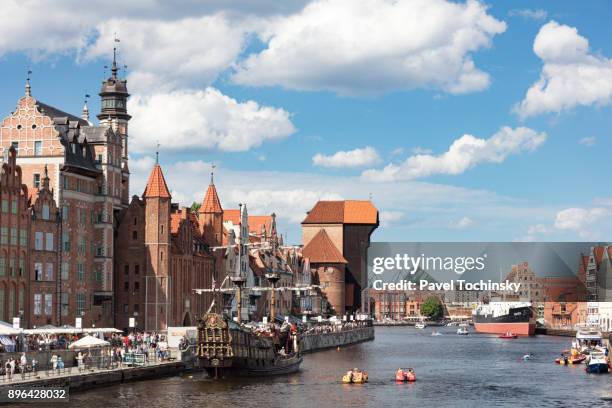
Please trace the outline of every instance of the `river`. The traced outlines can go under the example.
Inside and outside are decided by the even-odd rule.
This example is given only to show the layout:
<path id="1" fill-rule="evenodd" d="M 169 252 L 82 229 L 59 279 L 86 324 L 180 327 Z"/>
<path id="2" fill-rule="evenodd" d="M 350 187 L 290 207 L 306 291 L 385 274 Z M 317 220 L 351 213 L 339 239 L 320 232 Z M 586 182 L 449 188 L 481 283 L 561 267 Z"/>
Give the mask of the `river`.
<path id="1" fill-rule="evenodd" d="M 434 406 L 438 407 L 457 406 L 530 406 L 583 407 L 612 406 L 612 375 L 586 375 L 583 366 L 560 366 L 553 363 L 554 359 L 571 343 L 569 338 L 545 336 L 504 340 L 491 335 L 472 333 L 468 336 L 457 336 L 455 328 L 441 328 L 442 336 L 431 337 L 432 328 L 420 330 L 409 327 L 377 327 L 374 341 L 345 348 L 339 351 L 332 350 L 305 355 L 300 373 L 276 378 L 231 379 L 213 380 L 203 373 L 187 374 L 182 376 L 120 385 L 72 394 L 69 406 L 80 407 L 239 407 L 331 407 Z M 370 382 L 363 385 L 344 385 L 340 383 L 341 374 L 352 367 L 364 368 L 369 372 Z M 396 384 L 393 379 L 397 367 L 414 367 L 418 382 L 410 384 Z M 529 351 L 535 355 L 534 361 L 523 361 L 521 357 Z"/>

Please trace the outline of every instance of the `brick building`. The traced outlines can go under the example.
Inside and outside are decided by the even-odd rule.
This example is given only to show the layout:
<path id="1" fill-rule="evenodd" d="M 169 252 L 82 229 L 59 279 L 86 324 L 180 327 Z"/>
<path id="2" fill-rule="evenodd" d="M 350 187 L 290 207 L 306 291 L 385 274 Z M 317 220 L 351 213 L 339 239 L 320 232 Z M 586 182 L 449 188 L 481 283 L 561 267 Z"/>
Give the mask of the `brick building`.
<path id="1" fill-rule="evenodd" d="M 215 261 L 208 245 L 219 240 L 221 230 L 209 231 L 214 223 L 205 211 L 196 214 L 171 202 L 171 196 L 160 165 L 156 164 L 151 173 L 142 197 L 133 196 L 130 205 L 117 216 L 117 250 L 115 256 L 115 276 L 117 305 L 116 326 L 127 329 L 130 317 L 134 317 L 138 328 L 149 330 L 164 330 L 169 326 L 194 325 L 198 317 L 206 312 L 212 299 L 210 295 L 198 295 L 193 292 L 194 288 L 210 288 L 214 277 Z M 207 194 L 216 194 L 213 183 Z"/>
<path id="2" fill-rule="evenodd" d="M 318 201 L 302 223 L 302 240 L 305 252 L 311 242 L 316 239 L 314 244 L 318 249 L 325 250 L 336 262 L 325 262 L 318 264 L 310 258 L 311 267 L 323 268 L 319 276 L 322 282 L 327 282 L 328 286 L 324 290 L 337 313 L 342 314 L 346 312 L 353 313 L 360 309 L 362 304 L 361 299 L 362 289 L 366 288 L 367 280 L 366 253 L 369 246 L 371 234 L 379 225 L 378 211 L 370 201 L 359 201 L 349 200 L 345 201 Z M 337 250 L 333 250 L 329 243 Z M 314 253 L 311 248 L 309 254 Z"/>

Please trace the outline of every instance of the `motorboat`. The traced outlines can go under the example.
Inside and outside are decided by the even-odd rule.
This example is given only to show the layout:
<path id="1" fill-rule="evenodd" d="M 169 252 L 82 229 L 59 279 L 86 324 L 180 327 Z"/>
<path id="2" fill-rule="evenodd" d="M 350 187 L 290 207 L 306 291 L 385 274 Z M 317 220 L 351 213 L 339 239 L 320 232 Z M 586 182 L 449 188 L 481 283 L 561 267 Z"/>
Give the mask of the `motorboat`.
<path id="1" fill-rule="evenodd" d="M 498 336 L 498 337 L 502 339 L 515 339 L 518 337 L 517 334 L 516 334 L 512 332 L 507 332 L 505 333 Z"/>
<path id="2" fill-rule="evenodd" d="M 440 336 L 443 334 L 437 331 L 433 331 L 431 334 L 431 336 Z"/>
<path id="3" fill-rule="evenodd" d="M 602 332 L 598 328 L 590 327 L 585 327 L 577 330 L 575 338 L 572 343 L 572 348 L 583 354 L 589 354 L 593 350 L 598 349 L 602 349 L 604 346 L 603 341 L 603 337 Z"/>
<path id="4" fill-rule="evenodd" d="M 462 325 L 461 324 L 457 330 L 457 334 L 460 335 L 468 335 L 469 333 L 467 326 L 468 325 L 463 324 Z"/>
<path id="5" fill-rule="evenodd" d="M 418 329 L 425 329 L 426 327 L 426 326 L 423 322 L 419 322 L 415 324 L 415 328 Z"/>
<path id="6" fill-rule="evenodd" d="M 585 365 L 586 363 L 585 371 L 588 373 L 609 373 L 609 363 L 607 358 L 603 351 L 597 351 L 593 350 L 589 355 L 586 360 Z"/>

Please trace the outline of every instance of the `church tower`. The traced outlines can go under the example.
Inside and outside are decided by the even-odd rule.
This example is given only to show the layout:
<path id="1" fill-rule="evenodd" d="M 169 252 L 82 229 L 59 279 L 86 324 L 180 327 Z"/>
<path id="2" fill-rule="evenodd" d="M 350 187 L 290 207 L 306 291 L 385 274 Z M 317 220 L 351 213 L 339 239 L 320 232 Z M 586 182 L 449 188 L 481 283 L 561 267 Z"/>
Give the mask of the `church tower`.
<path id="1" fill-rule="evenodd" d="M 143 196 L 145 207 L 145 234 L 144 239 L 145 243 L 146 271 L 145 280 L 145 330 L 165 330 L 169 323 L 170 292 L 171 282 L 169 282 L 170 268 L 170 253 L 171 233 L 170 229 L 171 207 L 171 196 L 160 166 L 157 162 L 149 177 Z"/>
<path id="2" fill-rule="evenodd" d="M 214 184 L 213 174 L 211 171 L 211 179 L 206 193 L 204 199 L 198 212 L 198 216 L 201 232 L 205 242 L 210 247 L 222 246 L 223 222 L 223 212 L 216 188 Z"/>
<path id="3" fill-rule="evenodd" d="M 97 117 L 100 121 L 100 125 L 111 127 L 116 134 L 120 137 L 121 143 L 121 151 L 115 152 L 108 152 L 107 162 L 112 162 L 121 169 L 121 201 L 124 206 L 129 205 L 129 179 L 128 156 L 128 123 L 131 117 L 127 112 L 127 100 L 129 96 L 127 88 L 127 80 L 119 78 L 118 73 L 119 69 L 117 65 L 116 56 L 116 46 L 113 49 L 113 60 L 111 70 L 111 76 L 102 82 L 102 86 L 99 95 L 101 98 L 101 110 Z"/>

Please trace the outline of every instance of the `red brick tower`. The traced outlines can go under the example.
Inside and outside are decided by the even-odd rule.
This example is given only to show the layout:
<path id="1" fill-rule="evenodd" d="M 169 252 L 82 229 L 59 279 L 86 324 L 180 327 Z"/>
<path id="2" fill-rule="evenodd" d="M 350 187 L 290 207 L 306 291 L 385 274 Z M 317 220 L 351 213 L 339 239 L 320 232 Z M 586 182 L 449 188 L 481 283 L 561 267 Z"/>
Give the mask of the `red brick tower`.
<path id="1" fill-rule="evenodd" d="M 211 180 L 203 201 L 198 213 L 198 218 L 203 239 L 206 244 L 210 247 L 214 247 L 222 245 L 223 222 L 223 212 L 215 185 L 214 184 L 213 173 L 211 173 Z"/>
<path id="2" fill-rule="evenodd" d="M 170 302 L 169 295 L 170 284 L 169 279 L 169 268 L 171 233 L 170 228 L 171 196 L 169 191 L 160 166 L 156 163 L 149 177 L 143 196 L 145 203 L 145 265 L 146 271 L 145 294 L 145 330 L 163 330 L 168 326 L 169 306 Z"/>

